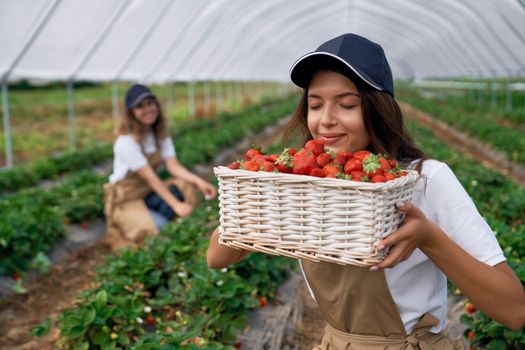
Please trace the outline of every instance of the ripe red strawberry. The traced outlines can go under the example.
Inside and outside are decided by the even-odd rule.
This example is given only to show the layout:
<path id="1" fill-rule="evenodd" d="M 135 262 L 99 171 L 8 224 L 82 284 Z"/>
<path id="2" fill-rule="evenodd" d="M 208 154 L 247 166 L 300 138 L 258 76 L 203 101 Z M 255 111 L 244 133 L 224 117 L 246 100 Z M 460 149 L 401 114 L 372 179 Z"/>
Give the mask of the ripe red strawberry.
<path id="1" fill-rule="evenodd" d="M 396 179 L 396 176 L 391 172 L 387 172 L 385 173 L 384 172 L 385 179 L 386 177 L 387 181 L 390 181 Z"/>
<path id="2" fill-rule="evenodd" d="M 333 162 L 341 166 L 344 166 L 349 159 L 353 156 L 351 152 L 347 151 L 341 151 L 337 153 Z"/>
<path id="3" fill-rule="evenodd" d="M 363 169 L 363 164 L 361 161 L 361 160 L 354 158 L 350 159 L 349 159 L 344 166 L 344 171 L 346 174 L 350 174 L 354 171 L 362 171 Z"/>
<path id="4" fill-rule="evenodd" d="M 353 155 L 353 157 L 358 159 L 362 161 L 363 163 L 371 154 L 369 151 L 365 150 L 361 150 L 356 152 Z"/>
<path id="5" fill-rule="evenodd" d="M 260 306 L 263 307 L 265 307 L 267 304 L 267 299 L 263 296 L 262 296 L 258 298 Z"/>
<path id="6" fill-rule="evenodd" d="M 21 277 L 18 272 L 17 273 L 16 271 L 12 273 L 12 278 L 16 281 L 20 280 Z"/>
<path id="7" fill-rule="evenodd" d="M 277 170 L 282 173 L 292 173 L 293 167 L 293 156 L 296 153 L 295 149 L 291 148 L 285 148 L 281 153 L 275 162 L 277 166 Z"/>
<path id="8" fill-rule="evenodd" d="M 312 176 L 319 177 L 323 178 L 327 176 L 327 174 L 324 170 L 319 168 L 316 168 L 312 170 L 309 175 Z"/>
<path id="9" fill-rule="evenodd" d="M 468 334 L 468 337 L 471 342 L 474 341 L 475 335 L 476 334 L 472 331 L 471 330 Z"/>
<path id="10" fill-rule="evenodd" d="M 354 181 L 369 182 L 369 178 L 368 176 L 365 172 L 361 171 L 354 171 L 349 175 L 351 176 L 351 180 Z"/>
<path id="11" fill-rule="evenodd" d="M 381 175 L 376 175 L 372 177 L 371 180 L 372 183 L 387 182 L 387 180 L 385 176 Z"/>
<path id="12" fill-rule="evenodd" d="M 264 171 L 268 172 L 272 172 L 274 171 L 276 167 L 274 163 L 270 161 L 264 161 L 261 166 L 261 170 Z"/>
<path id="13" fill-rule="evenodd" d="M 316 156 L 324 152 L 324 142 L 323 142 L 319 140 L 308 140 L 303 148 L 311 152 Z"/>
<path id="14" fill-rule="evenodd" d="M 398 165 L 399 164 L 395 161 L 397 160 L 389 159 L 388 162 L 390 165 L 392 169 L 397 167 Z"/>
<path id="15" fill-rule="evenodd" d="M 257 155 L 261 155 L 262 153 L 262 151 L 258 148 L 252 148 L 248 150 L 245 155 L 245 160 L 249 161 L 252 160 L 253 157 Z"/>
<path id="16" fill-rule="evenodd" d="M 270 161 L 271 158 L 268 156 L 261 154 L 257 154 L 259 155 L 254 155 L 251 160 L 252 161 L 257 163 L 261 165 L 266 161 Z"/>
<path id="17" fill-rule="evenodd" d="M 146 319 L 146 323 L 149 325 L 151 325 L 155 324 L 155 319 L 152 315 L 148 315 Z"/>
<path id="18" fill-rule="evenodd" d="M 238 161 L 234 161 L 236 162 L 232 162 L 229 166 L 228 164 L 228 168 L 233 169 L 235 170 L 240 168 L 240 162 Z"/>
<path id="19" fill-rule="evenodd" d="M 323 167 L 323 169 L 326 173 L 326 177 L 330 177 L 334 178 L 341 172 L 339 168 L 337 166 L 330 164 Z"/>
<path id="20" fill-rule="evenodd" d="M 317 154 L 316 160 L 318 164 L 321 168 L 327 165 L 332 161 L 333 157 L 331 153 L 329 152 L 324 152 L 318 155 Z"/>
<path id="21" fill-rule="evenodd" d="M 261 166 L 259 163 L 252 161 L 247 161 L 242 164 L 242 168 L 245 170 L 252 171 L 259 171 Z"/>
<path id="22" fill-rule="evenodd" d="M 381 169 L 385 172 L 392 169 L 390 168 L 392 168 L 389 162 L 388 162 L 383 156 L 379 157 L 379 162 L 381 166 Z"/>
<path id="23" fill-rule="evenodd" d="M 273 154 L 269 156 L 268 155 L 269 160 L 273 162 L 274 163 L 276 162 L 279 157 L 279 155 L 277 154 Z"/>
<path id="24" fill-rule="evenodd" d="M 475 306 L 471 303 L 470 302 L 466 304 L 465 308 L 467 313 L 470 315 L 476 312 L 477 311 Z"/>
<path id="25" fill-rule="evenodd" d="M 302 149 L 296 153 L 293 157 L 293 174 L 305 175 L 309 175 L 312 170 L 319 167 L 316 160 L 316 156 L 313 153 L 309 152 L 305 149 Z"/>
<path id="26" fill-rule="evenodd" d="M 363 162 L 363 170 L 371 177 L 382 174 L 383 170 L 379 161 L 380 156 L 378 155 L 371 154 L 369 153 L 365 160 Z M 354 154 L 354 157 L 356 157 L 356 154 Z"/>

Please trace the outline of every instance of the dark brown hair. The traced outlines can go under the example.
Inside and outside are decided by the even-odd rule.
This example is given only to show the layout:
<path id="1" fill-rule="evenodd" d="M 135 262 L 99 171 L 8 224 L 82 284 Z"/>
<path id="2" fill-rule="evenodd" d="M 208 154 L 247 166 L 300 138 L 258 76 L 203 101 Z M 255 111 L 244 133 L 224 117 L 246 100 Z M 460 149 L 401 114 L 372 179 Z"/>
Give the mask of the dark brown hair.
<path id="1" fill-rule="evenodd" d="M 412 160 L 421 159 L 415 169 L 420 172 L 425 155 L 423 151 L 416 146 L 412 138 L 409 134 L 404 123 L 404 118 L 399 106 L 393 97 L 387 93 L 373 89 L 356 77 L 353 78 L 349 77 L 355 84 L 360 94 L 361 98 L 363 117 L 366 130 L 370 138 L 370 143 L 367 149 L 374 153 L 386 154 L 389 158 L 397 160 L 404 166 L 408 165 Z M 296 132 L 300 133 L 300 141 L 302 146 L 307 141 L 313 138 L 307 126 L 307 119 L 308 107 L 307 103 L 308 89 L 304 89 L 299 102 L 289 122 L 284 129 L 283 134 L 283 143 L 287 144 L 291 138 Z M 336 72 L 348 76 L 347 74 L 333 70 Z"/>
<path id="2" fill-rule="evenodd" d="M 131 134 L 140 145 L 143 145 L 144 138 L 149 130 L 149 128 L 145 128 L 135 117 L 132 108 L 126 108 L 125 112 L 120 119 L 119 126 L 117 132 L 117 136 L 122 135 Z M 168 135 L 167 130 L 167 122 L 162 112 L 161 106 L 155 97 L 146 97 L 152 99 L 156 105 L 158 110 L 158 118 L 151 126 L 155 139 L 157 149 L 160 149 L 160 142 Z"/>

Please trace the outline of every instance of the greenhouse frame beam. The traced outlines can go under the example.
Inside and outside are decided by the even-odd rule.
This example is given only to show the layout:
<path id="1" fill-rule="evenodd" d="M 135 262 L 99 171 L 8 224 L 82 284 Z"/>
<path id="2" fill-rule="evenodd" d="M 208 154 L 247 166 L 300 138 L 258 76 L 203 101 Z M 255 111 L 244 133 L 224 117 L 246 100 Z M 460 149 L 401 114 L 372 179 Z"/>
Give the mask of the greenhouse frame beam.
<path id="1" fill-rule="evenodd" d="M 180 32 L 174 36 L 170 44 L 166 48 L 162 54 L 158 56 L 155 62 L 153 63 L 148 71 L 146 71 L 142 78 L 143 81 L 148 81 L 152 74 L 152 72 L 156 71 L 160 65 L 161 65 L 167 60 L 169 56 L 175 49 L 181 36 L 184 35 L 184 30 L 187 28 L 188 24 L 194 22 L 195 18 L 192 16 L 188 16 L 185 22 L 182 24 Z M 197 16 L 201 16 L 202 10 L 206 4 L 204 1 L 200 6 L 194 8 L 193 13 Z"/>
<path id="2" fill-rule="evenodd" d="M 230 20 L 230 22 L 223 32 L 225 38 L 234 27 L 248 28 L 254 17 L 260 16 L 261 10 L 261 6 L 254 6 L 255 2 L 247 7 L 238 10 L 230 9 L 236 16 Z M 217 48 L 223 43 L 215 42 L 212 47 L 209 47 L 206 55 L 201 58 L 201 63 L 195 71 L 200 71 L 200 66 L 211 63 L 206 59 L 208 55 L 222 51 Z M 182 66 L 175 66 L 168 75 L 169 79 L 173 80 Z M 269 1 L 269 0 L 264 3 L 263 11 L 267 8 L 271 8 L 278 0 Z M 230 37 L 231 46 L 238 45 L 237 37 Z M 222 50 L 224 53 L 223 57 L 226 56 L 231 55 L 232 50 Z M 187 57 L 191 52 L 193 50 L 189 50 L 182 62 L 188 62 Z M 246 11 L 252 9 L 257 9 L 250 14 Z M 195 44 L 192 49 L 197 49 L 200 47 Z M 246 27 L 242 27 L 242 23 L 247 23 Z M 222 78 L 219 74 L 215 79 L 220 79 Z M 224 60 L 222 58 L 215 61 L 220 62 Z M 207 28 L 208 32 L 214 28 Z M 243 29 L 241 32 L 246 33 Z"/>
<path id="3" fill-rule="evenodd" d="M 100 46 L 102 42 L 106 39 L 108 34 L 113 29 L 115 24 L 124 13 L 126 8 L 129 4 L 129 0 L 122 0 L 120 4 L 103 26 L 94 40 L 87 50 L 85 54 L 79 61 L 75 68 L 74 67 L 72 71 L 69 76 L 68 80 L 75 80 L 78 73 L 84 68 L 86 64 L 97 50 Z"/>
<path id="4" fill-rule="evenodd" d="M 6 168 L 12 168 L 14 163 L 13 158 L 12 141 L 11 137 L 9 104 L 8 93 L 8 80 L 10 75 L 14 68 L 18 65 L 41 32 L 42 28 L 46 26 L 59 4 L 63 0 L 54 0 L 47 8 L 37 24 L 33 29 L 9 66 L 2 76 L 1 80 L 2 88 L 3 121 L 6 156 Z"/>
<path id="5" fill-rule="evenodd" d="M 174 0 L 167 0 L 164 5 L 160 9 L 159 13 L 148 27 L 143 36 L 137 42 L 137 44 L 130 53 L 124 62 L 118 67 L 114 76 L 113 80 L 117 81 L 121 80 L 122 73 L 126 70 L 132 61 L 136 58 L 138 53 L 144 48 L 144 44 L 150 39 L 152 35 L 158 27 L 156 25 L 161 22 L 168 12 L 170 8 L 175 2 Z"/>

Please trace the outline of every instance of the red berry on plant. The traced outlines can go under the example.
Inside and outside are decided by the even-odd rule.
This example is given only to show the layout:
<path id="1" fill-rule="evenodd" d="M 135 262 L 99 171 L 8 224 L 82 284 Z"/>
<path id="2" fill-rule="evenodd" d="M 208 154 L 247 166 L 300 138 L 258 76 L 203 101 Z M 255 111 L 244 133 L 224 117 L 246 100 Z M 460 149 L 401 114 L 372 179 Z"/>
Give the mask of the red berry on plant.
<path id="1" fill-rule="evenodd" d="M 477 311 L 475 305 L 469 302 L 468 302 L 465 307 L 466 312 L 470 315 L 471 315 Z"/>

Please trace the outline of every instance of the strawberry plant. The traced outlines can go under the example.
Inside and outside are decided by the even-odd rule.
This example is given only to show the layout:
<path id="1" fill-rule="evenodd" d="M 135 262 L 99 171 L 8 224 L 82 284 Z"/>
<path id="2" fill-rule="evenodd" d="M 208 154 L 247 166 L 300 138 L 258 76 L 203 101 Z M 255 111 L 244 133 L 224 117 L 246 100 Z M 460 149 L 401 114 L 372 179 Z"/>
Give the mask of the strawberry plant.
<path id="1" fill-rule="evenodd" d="M 212 270 L 207 267 L 205 254 L 208 243 L 208 234 L 212 227 L 207 222 L 217 225 L 218 213 L 215 202 L 213 207 L 197 208 L 190 217 L 169 225 L 156 237 L 150 237 L 141 249 L 125 251 L 121 256 L 111 257 L 106 264 L 100 267 L 97 279 L 97 287 L 83 293 L 77 306 L 64 312 L 59 318 L 61 333 L 60 346 L 65 349 L 84 347 L 92 349 L 154 348 L 160 344 L 177 348 L 214 349 L 232 349 L 237 335 L 245 327 L 248 309 L 261 306 L 261 298 L 271 298 L 273 292 L 286 276 L 286 270 L 290 268 L 293 260 L 254 253 L 244 261 L 228 269 Z"/>
<path id="2" fill-rule="evenodd" d="M 515 272 L 525 289 L 525 268 L 523 261 L 525 254 L 525 223 L 523 219 L 525 215 L 525 188 L 516 185 L 494 171 L 483 166 L 476 161 L 461 155 L 440 142 L 433 136 L 431 131 L 421 127 L 414 123 L 409 123 L 409 129 L 428 156 L 447 162 L 451 167 L 495 233 L 510 266 Z M 525 345 L 525 338 L 523 330 L 514 331 L 498 323 L 479 311 L 474 311 L 474 307 L 470 306 L 461 317 L 460 321 L 468 326 L 465 335 L 475 349 L 497 349 L 514 350 L 523 349 Z"/>

